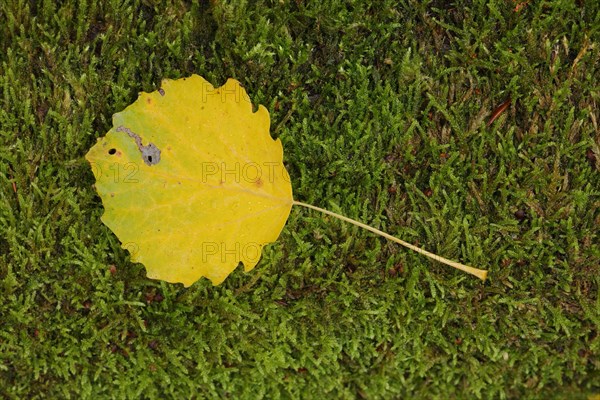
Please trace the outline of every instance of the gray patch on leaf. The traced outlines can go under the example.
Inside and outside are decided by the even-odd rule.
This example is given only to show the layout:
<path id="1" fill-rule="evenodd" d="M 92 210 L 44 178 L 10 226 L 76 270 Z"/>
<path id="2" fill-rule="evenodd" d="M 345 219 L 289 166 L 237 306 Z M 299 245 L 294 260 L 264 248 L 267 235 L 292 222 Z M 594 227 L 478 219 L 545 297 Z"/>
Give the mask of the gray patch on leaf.
<path id="1" fill-rule="evenodd" d="M 160 159 L 160 155 L 161 151 L 157 146 L 152 143 L 144 146 L 140 137 L 128 128 L 122 126 L 116 127 L 116 131 L 121 132 L 127 133 L 130 137 L 134 139 L 138 148 L 142 155 L 142 158 L 146 164 L 150 166 L 159 163 Z"/>
<path id="2" fill-rule="evenodd" d="M 142 156 L 144 160 L 144 162 L 148 165 L 153 165 L 157 164 L 160 160 L 160 150 L 152 143 L 147 144 L 149 145 L 143 146 L 141 148 Z"/>

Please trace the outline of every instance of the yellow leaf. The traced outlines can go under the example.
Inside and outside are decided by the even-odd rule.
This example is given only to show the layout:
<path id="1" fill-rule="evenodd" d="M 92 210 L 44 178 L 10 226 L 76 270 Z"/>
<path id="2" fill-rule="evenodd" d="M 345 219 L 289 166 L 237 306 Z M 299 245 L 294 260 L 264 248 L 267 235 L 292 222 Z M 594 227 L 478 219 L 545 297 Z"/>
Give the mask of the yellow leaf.
<path id="1" fill-rule="evenodd" d="M 242 262 L 247 272 L 258 263 L 264 245 L 276 240 L 284 226 L 292 205 L 310 208 L 356 225 L 436 260 L 486 280 L 487 272 L 443 258 L 353 219 L 293 199 L 290 178 L 283 164 L 282 143 L 269 135 L 269 112 L 261 105 L 255 113 L 245 91 L 236 80 L 230 79 L 221 88 L 215 88 L 200 76 L 194 75 L 189 78 L 163 81 L 160 89 L 151 93 L 141 93 L 137 101 L 113 117 L 113 128 L 91 148 L 86 157 L 91 164 L 96 180 L 96 188 L 106 209 L 101 219 L 119 238 L 124 248 L 130 251 L 132 260 L 145 264 L 148 277 L 190 285 L 201 277 L 207 277 L 217 286 Z"/>
<path id="2" fill-rule="evenodd" d="M 123 247 L 131 251 L 132 260 L 145 264 L 148 277 L 190 285 L 203 276 L 209 278 L 215 285 L 221 283 L 242 261 L 246 271 L 253 269 L 260 257 L 262 246 L 277 239 L 286 221 L 293 203 L 290 178 L 283 164 L 283 152 L 280 140 L 273 140 L 269 133 L 269 113 L 262 105 L 255 113 L 245 91 L 236 80 L 229 79 L 224 86 L 216 89 L 201 77 L 194 75 L 189 78 L 163 81 L 161 89 L 151 93 L 141 93 L 137 101 L 113 117 L 113 128 L 92 147 L 85 158 L 91 163 L 96 180 L 96 189 L 102 200 L 105 210 L 102 220 L 119 238 Z"/>

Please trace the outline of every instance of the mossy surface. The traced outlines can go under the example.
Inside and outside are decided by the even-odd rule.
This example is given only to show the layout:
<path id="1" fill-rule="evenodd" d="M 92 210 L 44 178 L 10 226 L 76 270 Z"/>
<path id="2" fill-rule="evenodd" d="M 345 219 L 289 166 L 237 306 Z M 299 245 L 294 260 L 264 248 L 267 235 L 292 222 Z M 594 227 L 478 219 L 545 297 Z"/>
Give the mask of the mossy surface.
<path id="1" fill-rule="evenodd" d="M 377 1 L 182 1 L 172 0 L 42 1 L 2 0 L 0 10 L 0 398 L 120 398 L 351 399 L 556 398 L 585 399 L 600 392 L 600 234 L 600 90 L 600 8 L 596 1 Z M 111 116 L 136 100 L 139 91 L 155 91 L 163 78 L 179 78 L 195 73 L 220 86 L 230 76 L 242 82 L 254 102 L 270 109 L 273 135 L 282 140 L 295 198 L 355 218 L 451 259 L 490 271 L 487 283 L 397 246 L 360 229 L 305 209 L 294 208 L 279 240 L 266 248 L 259 266 L 247 275 L 239 268 L 219 287 L 203 279 L 189 288 L 147 279 L 142 265 L 133 263 L 112 232 L 100 222 L 103 207 L 93 188 L 94 179 L 84 154 L 112 125 Z M 488 126 L 493 109 L 510 96 L 511 106 Z"/>

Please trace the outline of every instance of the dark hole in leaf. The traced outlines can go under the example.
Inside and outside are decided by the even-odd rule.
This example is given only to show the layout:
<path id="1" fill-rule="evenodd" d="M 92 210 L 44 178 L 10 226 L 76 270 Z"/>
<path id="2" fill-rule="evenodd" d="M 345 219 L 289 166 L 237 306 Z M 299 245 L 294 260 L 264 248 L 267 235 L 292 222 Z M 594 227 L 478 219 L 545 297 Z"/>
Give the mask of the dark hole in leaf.
<path id="1" fill-rule="evenodd" d="M 116 149 L 115 148 L 111 148 L 108 152 L 109 155 L 114 155 L 116 153 Z"/>
<path id="2" fill-rule="evenodd" d="M 148 156 L 148 162 L 152 163 L 152 156 Z"/>

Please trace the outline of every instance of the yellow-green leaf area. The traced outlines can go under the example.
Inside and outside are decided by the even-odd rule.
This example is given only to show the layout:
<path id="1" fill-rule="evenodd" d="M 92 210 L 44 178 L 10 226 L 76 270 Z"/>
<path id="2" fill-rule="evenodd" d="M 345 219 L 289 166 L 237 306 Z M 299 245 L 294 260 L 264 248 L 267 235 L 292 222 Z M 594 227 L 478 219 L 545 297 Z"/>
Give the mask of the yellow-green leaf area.
<path id="1" fill-rule="evenodd" d="M 269 132 L 270 121 L 268 111 L 261 105 L 254 113 L 248 96 L 237 80 L 229 79 L 222 87 L 216 88 L 200 76 L 194 75 L 188 78 L 163 81 L 160 89 L 151 93 L 141 93 L 136 102 L 113 116 L 113 128 L 92 147 L 86 156 L 92 167 L 96 180 L 95 186 L 105 209 L 102 220 L 118 237 L 123 247 L 129 250 L 133 261 L 144 264 L 148 277 L 190 285 L 202 277 L 210 279 L 214 285 L 221 283 L 242 261 L 247 272 L 258 263 L 263 245 L 276 240 L 284 226 L 293 203 L 291 181 L 283 163 L 283 151 L 281 142 L 272 138 Z"/>

